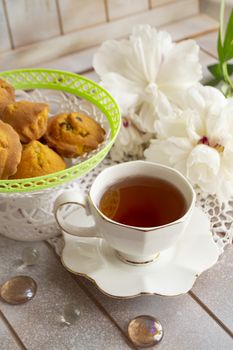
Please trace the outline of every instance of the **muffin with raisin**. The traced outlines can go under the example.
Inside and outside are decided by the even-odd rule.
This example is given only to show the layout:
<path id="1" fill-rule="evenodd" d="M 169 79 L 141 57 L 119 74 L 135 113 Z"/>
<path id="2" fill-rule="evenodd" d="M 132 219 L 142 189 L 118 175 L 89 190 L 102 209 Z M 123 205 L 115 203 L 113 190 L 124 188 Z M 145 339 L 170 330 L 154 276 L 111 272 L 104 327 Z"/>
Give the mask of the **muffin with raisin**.
<path id="1" fill-rule="evenodd" d="M 103 128 L 92 118 L 79 112 L 74 112 L 70 113 L 65 113 L 57 115 L 49 119 L 47 133 L 46 131 L 45 137 L 47 144 L 54 149 L 61 155 L 68 158 L 72 158 L 80 156 L 97 148 L 100 143 L 104 140 L 105 132 Z"/>
<path id="2" fill-rule="evenodd" d="M 35 140 L 23 146 L 23 148 L 21 160 L 18 166 L 17 171 L 10 179 L 15 179 L 30 178 L 49 174 L 57 172 L 66 169 L 66 164 L 62 158 L 54 151 L 47 146 L 43 144 Z"/>
<path id="3" fill-rule="evenodd" d="M 11 125 L 19 135 L 22 143 L 27 143 L 33 140 L 37 140 L 41 138 L 45 133 L 47 128 L 48 114 L 49 108 L 47 104 L 27 101 L 19 101 L 8 104 L 3 111 L 1 119 L 5 122 Z"/>
<path id="4" fill-rule="evenodd" d="M 16 172 L 18 164 L 19 164 L 21 157 L 22 146 L 18 135 L 13 128 L 9 125 L 5 123 L 0 120 L 0 179 L 7 179 Z"/>

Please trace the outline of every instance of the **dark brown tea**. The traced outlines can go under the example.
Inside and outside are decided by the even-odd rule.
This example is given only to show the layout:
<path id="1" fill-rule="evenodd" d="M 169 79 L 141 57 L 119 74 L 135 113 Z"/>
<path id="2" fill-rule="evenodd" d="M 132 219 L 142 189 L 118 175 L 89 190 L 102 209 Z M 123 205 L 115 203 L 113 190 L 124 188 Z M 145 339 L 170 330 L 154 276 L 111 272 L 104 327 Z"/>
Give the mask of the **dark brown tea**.
<path id="1" fill-rule="evenodd" d="M 100 199 L 99 208 L 104 215 L 117 222 L 131 226 L 142 227 L 153 227 L 167 224 L 176 220 L 183 216 L 186 210 L 186 203 L 183 195 L 174 185 L 169 182 L 159 178 L 145 177 L 134 177 L 136 178 L 124 180 L 113 185 L 106 190 Z"/>

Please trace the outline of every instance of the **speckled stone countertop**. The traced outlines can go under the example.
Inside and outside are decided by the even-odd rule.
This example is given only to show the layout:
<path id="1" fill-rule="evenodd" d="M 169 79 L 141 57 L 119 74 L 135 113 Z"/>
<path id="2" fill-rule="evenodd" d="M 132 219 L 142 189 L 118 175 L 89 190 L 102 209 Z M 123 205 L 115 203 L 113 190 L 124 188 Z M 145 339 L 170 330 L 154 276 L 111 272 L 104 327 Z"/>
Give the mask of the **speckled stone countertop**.
<path id="1" fill-rule="evenodd" d="M 162 341 L 156 348 L 162 350 L 233 350 L 233 247 L 229 245 L 215 266 L 201 275 L 190 292 L 184 295 L 175 297 L 143 296 L 131 299 L 118 300 L 107 296 L 101 293 L 92 282 L 82 277 L 75 276 L 66 271 L 52 247 L 46 242 L 31 243 L 14 241 L 0 236 L 0 284 L 14 275 L 26 274 L 34 278 L 39 286 L 35 298 L 26 304 L 13 306 L 0 301 L 0 350 L 119 350 L 136 349 L 127 336 L 127 324 L 133 318 L 141 314 L 149 314 L 158 318 L 164 326 L 165 335 Z M 201 47 L 200 57 L 204 70 L 204 76 L 208 77 L 207 65 L 216 62 L 216 41 L 217 37 L 216 22 L 206 16 L 201 15 L 171 24 L 166 27 L 176 41 L 189 37 L 195 38 Z M 39 66 L 78 71 L 94 79 L 95 75 L 90 69 L 94 50 L 90 49 L 85 52 L 70 55 L 52 62 L 43 63 Z M 21 257 L 22 249 L 27 246 L 36 247 L 41 255 L 38 264 L 24 268 L 23 272 L 17 269 L 17 260 Z M 60 323 L 65 304 L 76 303 L 80 310 L 80 317 L 70 326 Z"/>

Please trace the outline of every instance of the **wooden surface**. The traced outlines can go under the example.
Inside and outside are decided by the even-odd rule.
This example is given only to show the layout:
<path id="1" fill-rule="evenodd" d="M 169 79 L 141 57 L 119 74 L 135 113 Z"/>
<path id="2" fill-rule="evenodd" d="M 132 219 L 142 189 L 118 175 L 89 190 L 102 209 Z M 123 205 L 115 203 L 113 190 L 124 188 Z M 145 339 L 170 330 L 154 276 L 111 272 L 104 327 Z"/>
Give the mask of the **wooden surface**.
<path id="1" fill-rule="evenodd" d="M 182 40 L 188 38 L 192 38 L 197 39 L 198 43 L 201 38 L 206 36 L 206 32 L 213 36 L 216 36 L 216 30 L 218 27 L 218 23 L 211 18 L 203 14 L 199 14 L 191 17 L 189 19 L 185 19 L 178 22 L 166 24 L 161 26 L 160 29 L 168 31 L 171 35 L 173 40 L 176 41 Z M 40 62 L 37 66 L 49 68 L 54 68 L 66 70 L 70 70 L 75 72 L 82 73 L 88 71 L 92 69 L 92 63 L 93 55 L 98 48 L 96 45 L 95 47 L 68 55 L 62 57 L 51 61 L 44 61 Z M 206 66 L 214 60 L 209 53 L 205 54 L 206 50 L 201 50 L 200 58 L 203 59 L 203 69 L 206 70 Z M 208 50 L 214 50 L 215 43 L 212 39 L 210 46 L 209 44 Z"/>
<path id="2" fill-rule="evenodd" d="M 140 12 L 148 10 L 148 0 L 108 0 L 107 3 L 107 7 L 109 20 L 113 20 L 119 18 L 124 17 Z"/>
<path id="3" fill-rule="evenodd" d="M 165 332 L 164 338 L 157 348 L 161 350 L 233 350 L 233 303 L 232 299 L 233 283 L 233 254 L 232 245 L 228 247 L 215 266 L 201 275 L 190 292 L 185 295 L 174 297 L 145 296 L 132 299 L 119 300 L 111 298 L 101 293 L 94 284 L 84 278 L 73 276 L 64 269 L 52 247 L 45 242 L 36 243 L 16 242 L 0 236 L 0 263 L 1 269 L 0 284 L 13 275 L 25 274 L 33 277 L 38 284 L 38 291 L 36 297 L 26 304 L 18 306 L 10 306 L 0 301 L 0 350 L 7 350 L 104 350 L 119 350 L 136 349 L 127 338 L 127 324 L 134 317 L 141 314 L 148 314 L 158 317 L 163 325 Z M 196 39 L 201 46 L 200 59 L 203 65 L 204 79 L 208 78 L 207 65 L 216 61 L 216 22 L 207 17 L 201 15 L 172 24 L 167 25 L 166 29 L 170 32 L 175 40 L 180 40 L 189 36 Z M 50 62 L 41 62 L 41 66 L 53 67 L 82 73 L 93 79 L 98 80 L 97 76 L 91 69 L 92 57 L 96 47 L 80 53 L 76 53 Z M 40 253 L 40 258 L 37 265 L 25 268 L 23 271 L 17 270 L 22 251 L 25 246 L 36 247 Z M 74 303 L 79 307 L 81 312 L 80 317 L 75 324 L 69 327 L 61 324 L 60 320 L 66 303 Z"/>
<path id="4" fill-rule="evenodd" d="M 0 54 L 2 51 L 6 51 L 11 49 L 11 45 L 8 31 L 7 24 L 7 19 L 5 15 L 5 10 L 3 4 L 3 0 L 0 0 Z"/>
<path id="5" fill-rule="evenodd" d="M 46 242 L 34 243 L 18 242 L 0 237 L 0 263 L 1 269 L 0 284 L 12 276 L 24 274 L 33 277 L 38 284 L 38 292 L 34 299 L 24 305 L 10 306 L 0 301 L 0 308 L 3 316 L 0 322 L 1 350 L 25 349 L 30 350 L 90 350 L 99 350 L 106 349 L 111 350 L 136 349 L 127 338 L 127 324 L 134 317 L 141 314 L 149 314 L 159 318 L 164 327 L 165 332 L 164 339 L 157 348 L 163 350 L 231 350 L 233 346 L 232 290 L 233 286 L 232 273 L 233 260 L 232 247 L 229 247 L 218 263 L 211 270 L 204 273 L 197 281 L 192 291 L 185 295 L 173 297 L 148 296 L 122 300 L 113 299 L 101 293 L 94 284 L 84 278 L 71 276 L 62 266 L 51 247 Z M 22 251 L 25 246 L 36 247 L 41 255 L 37 265 L 17 270 Z M 80 310 L 80 315 L 75 324 L 68 326 L 61 324 L 61 318 L 65 305 L 73 302 Z"/>
<path id="6" fill-rule="evenodd" d="M 77 32 L 85 28 L 96 27 L 102 23 L 108 23 L 126 17 L 130 17 L 143 12 L 149 12 L 152 10 L 160 12 L 160 8 L 166 9 L 162 15 L 164 20 L 169 19 L 175 15 L 180 19 L 180 15 L 189 16 L 189 12 L 194 10 L 198 13 L 199 0 L 100 0 L 16 0 L 0 0 L 0 35 L 2 36 L 1 51 L 9 51 L 17 48 L 26 46 L 53 37 L 63 36 L 71 32 Z M 176 4 L 178 11 L 174 10 L 170 10 L 171 3 Z M 7 34 L 10 33 L 10 40 Z M 180 5 L 182 9 L 180 12 Z"/>
<path id="7" fill-rule="evenodd" d="M 19 5 L 13 8 L 19 12 L 19 17 L 15 18 L 13 14 L 8 14 L 9 20 L 8 30 L 11 34 L 14 50 L 3 51 L 0 55 L 0 70 L 4 70 L 18 68 L 27 67 L 33 65 L 65 55 L 92 47 L 107 39 L 124 37 L 130 34 L 132 26 L 138 24 L 147 23 L 158 27 L 172 22 L 181 20 L 198 14 L 198 0 L 176 0 L 154 8 L 143 11 L 134 11 L 135 6 L 131 6 L 131 11 L 130 15 L 123 15 L 124 11 L 128 11 L 126 7 L 127 1 L 122 2 L 121 9 L 119 11 L 119 2 L 115 0 L 111 2 L 113 7 L 109 8 L 105 0 L 105 19 L 104 23 L 100 20 L 99 16 L 103 15 L 103 10 L 102 3 L 95 0 L 87 1 L 82 0 L 85 4 L 85 7 L 78 7 L 81 1 L 63 2 L 58 0 L 54 3 L 53 0 L 43 0 L 42 5 L 44 16 L 41 20 L 37 8 L 38 16 L 34 21 L 33 18 L 36 14 L 34 7 L 39 0 L 32 1 L 26 0 L 19 0 L 19 3 L 23 2 L 22 10 Z M 109 20 L 109 15 L 117 14 L 121 10 L 121 17 L 113 20 Z M 26 20 L 27 15 L 26 8 L 26 4 L 29 12 L 32 13 L 32 19 Z M 22 24 L 17 30 L 17 26 L 10 25 L 22 20 Z M 55 6 L 56 3 L 56 8 L 59 15 L 55 20 L 54 16 Z M 21 40 L 28 45 L 18 46 Z M 91 24 L 96 20 L 101 22 L 95 25 Z M 44 8 L 45 4 L 49 9 L 48 14 Z M 15 4 L 14 0 L 9 0 L 9 4 Z M 48 39 L 41 41 L 43 35 Z M 60 35 L 54 35 L 60 30 Z M 87 26 L 83 27 L 86 20 Z M 77 26 L 78 30 L 72 30 Z M 23 33 L 22 39 L 19 33 Z M 87 8 L 92 4 L 90 10 Z M 112 8 L 112 12 L 108 11 Z M 77 22 L 81 19 L 81 23 Z M 36 39 L 34 43 L 34 35 Z M 30 26 L 34 24 L 33 28 Z"/>
<path id="8" fill-rule="evenodd" d="M 150 0 L 151 5 L 152 9 L 154 7 L 161 6 L 168 3 L 173 2 L 171 1 L 175 2 L 177 0 Z"/>
<path id="9" fill-rule="evenodd" d="M 69 0 L 59 0 L 59 5 L 60 9 L 63 33 L 68 33 L 80 29 L 102 23 L 106 21 L 106 15 L 105 8 L 103 0 L 75 0 L 77 1 Z"/>
<path id="10" fill-rule="evenodd" d="M 60 31 L 57 13 L 56 0 L 36 0 L 30 1 L 26 0 L 6 0 L 6 7 L 8 14 L 9 21 L 9 25 L 11 29 L 13 39 L 14 47 L 18 47 L 30 44 L 36 42 L 44 40 L 55 36 L 60 35 Z"/>

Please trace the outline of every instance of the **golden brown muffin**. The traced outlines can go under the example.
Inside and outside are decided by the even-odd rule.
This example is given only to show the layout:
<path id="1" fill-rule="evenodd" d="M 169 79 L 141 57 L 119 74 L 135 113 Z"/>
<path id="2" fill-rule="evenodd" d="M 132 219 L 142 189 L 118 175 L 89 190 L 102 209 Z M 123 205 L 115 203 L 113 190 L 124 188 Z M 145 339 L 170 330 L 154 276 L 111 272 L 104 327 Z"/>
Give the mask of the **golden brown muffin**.
<path id="1" fill-rule="evenodd" d="M 11 85 L 6 81 L 2 79 L 0 79 L 0 89 L 2 89 L 6 90 L 12 101 L 16 100 L 15 99 L 15 90 L 12 85 Z"/>
<path id="2" fill-rule="evenodd" d="M 38 141 L 31 141 L 30 143 L 23 146 L 23 148 L 21 160 L 18 166 L 17 171 L 10 179 L 18 179 L 35 177 L 50 174 L 59 171 L 64 170 L 66 167 L 64 160 L 55 152 L 47 146 L 42 144 Z"/>
<path id="3" fill-rule="evenodd" d="M 49 119 L 47 131 L 45 135 L 45 138 L 49 146 L 55 149 L 62 156 L 70 158 L 79 156 L 85 153 L 97 148 L 99 143 L 101 143 L 104 139 L 105 131 L 96 121 L 89 117 L 78 112 L 74 112 L 72 113 L 64 113 L 53 117 Z"/>
<path id="4" fill-rule="evenodd" d="M 10 103 L 14 102 L 15 100 L 15 91 L 13 87 L 4 80 L 0 79 L 0 118 L 6 106 Z"/>
<path id="5" fill-rule="evenodd" d="M 7 105 L 2 114 L 2 118 L 1 119 L 5 122 L 10 124 L 15 130 L 19 134 L 21 142 L 27 143 L 33 140 L 36 140 L 42 137 L 46 131 L 47 127 L 48 115 L 48 105 L 44 103 L 39 103 L 27 101 L 19 101 Z"/>
<path id="6" fill-rule="evenodd" d="M 0 179 L 8 179 L 9 176 L 15 174 L 18 165 L 20 161 L 21 157 L 22 146 L 18 135 L 13 128 L 9 125 L 5 123 L 0 120 Z"/>

